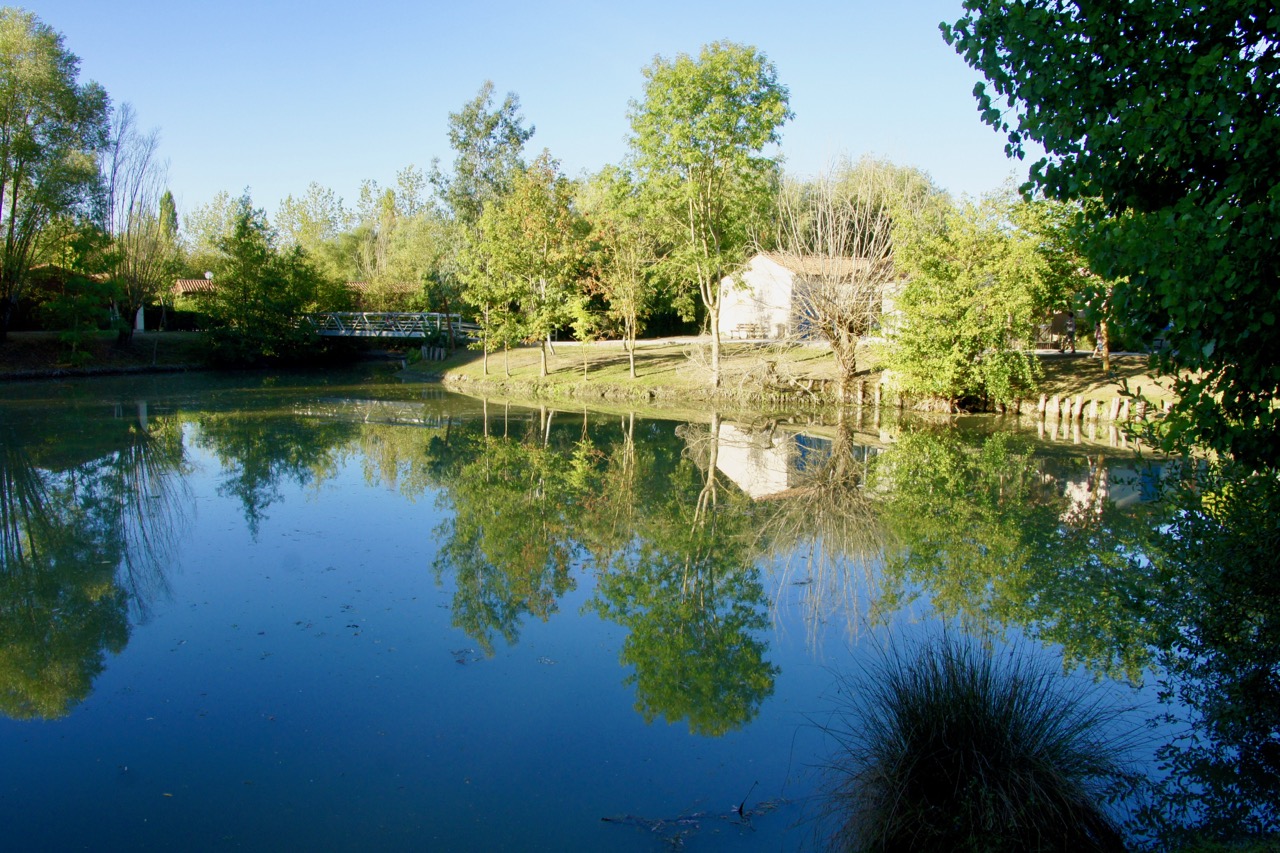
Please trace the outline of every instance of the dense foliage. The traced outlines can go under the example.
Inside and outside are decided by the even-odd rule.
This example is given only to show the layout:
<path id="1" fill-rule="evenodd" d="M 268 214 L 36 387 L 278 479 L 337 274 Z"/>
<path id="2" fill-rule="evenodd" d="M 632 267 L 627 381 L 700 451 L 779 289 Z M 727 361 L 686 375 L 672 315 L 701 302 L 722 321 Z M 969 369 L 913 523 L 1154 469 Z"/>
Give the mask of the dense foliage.
<path id="1" fill-rule="evenodd" d="M 314 308 L 323 295 L 325 284 L 299 248 L 282 251 L 275 248 L 263 212 L 253 208 L 247 196 L 240 200 L 232 232 L 218 240 L 218 252 L 212 270 L 217 285 L 205 305 L 212 325 L 209 333 L 211 356 L 216 362 L 228 365 L 254 364 L 263 360 L 295 361 L 307 355 L 316 343 L 315 330 L 300 321 L 301 315 Z"/>
<path id="2" fill-rule="evenodd" d="M 975 88 L 983 121 L 1008 134 L 1008 153 L 1021 158 L 1029 142 L 1042 144 L 1048 154 L 1031 168 L 1031 184 L 1053 198 L 1084 202 L 1077 232 L 1093 269 L 1117 283 L 1105 309 L 1152 344 L 1163 340 L 1162 364 L 1179 372 L 1179 399 L 1167 435 L 1170 445 L 1181 439 L 1201 441 L 1244 460 L 1280 464 L 1280 414 L 1273 405 L 1280 388 L 1280 281 L 1280 163 L 1273 154 L 1280 139 L 1280 17 L 1273 8 L 1248 1 L 1086 4 L 1048 0 L 967 0 L 963 17 L 942 30 L 960 54 L 990 81 Z"/>
<path id="3" fill-rule="evenodd" d="M 644 100 L 631 106 L 632 148 L 636 168 L 663 244 L 668 277 L 679 284 L 681 309 L 691 315 L 695 293 L 706 310 L 712 338 L 712 384 L 719 384 L 719 314 L 722 277 L 739 270 L 751 252 L 769 214 L 772 196 L 780 177 L 780 166 L 771 148 L 779 142 L 782 125 L 791 117 L 788 89 L 778 81 L 776 68 L 756 48 L 720 41 L 704 47 L 697 58 L 684 54 L 669 60 L 658 57 L 645 71 Z"/>
<path id="4" fill-rule="evenodd" d="M 87 214 L 99 179 L 94 154 L 107 143 L 108 97 L 98 84 L 78 82 L 79 59 L 64 47 L 62 36 L 27 11 L 6 7 L 0 10 L 0 129 L 0 194 L 5 212 L 0 221 L 0 343 L 5 339 L 13 306 L 22 295 L 30 269 L 56 231 L 55 225 L 61 218 Z"/>

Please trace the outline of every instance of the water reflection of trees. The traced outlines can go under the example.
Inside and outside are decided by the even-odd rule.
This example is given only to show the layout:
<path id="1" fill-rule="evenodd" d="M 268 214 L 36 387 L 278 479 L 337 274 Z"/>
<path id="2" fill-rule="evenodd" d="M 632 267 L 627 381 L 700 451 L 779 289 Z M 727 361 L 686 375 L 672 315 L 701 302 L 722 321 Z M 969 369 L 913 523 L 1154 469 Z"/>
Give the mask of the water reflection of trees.
<path id="1" fill-rule="evenodd" d="M 776 670 L 765 659 L 766 645 L 759 635 L 767 621 L 746 500 L 718 480 L 714 462 L 715 430 L 702 426 L 692 446 L 676 437 L 669 423 L 557 415 L 545 410 L 464 429 L 433 437 L 429 454 L 442 501 L 454 511 L 437 529 L 436 576 L 454 580 L 454 622 L 490 654 L 498 640 L 514 644 L 525 617 L 548 619 L 574 583 L 573 565 L 595 569 L 598 583 L 588 608 L 628 628 L 621 661 L 634 669 L 626 681 L 636 687 L 637 707 L 646 719 L 684 720 L 699 734 L 720 734 L 749 722 L 772 689 Z M 710 461 L 695 462 L 699 449 L 710 453 Z"/>
<path id="2" fill-rule="evenodd" d="M 824 452 L 811 454 L 796 471 L 786 491 L 765 497 L 757 509 L 759 540 L 779 569 L 777 598 L 788 585 L 799 588 L 810 642 L 817 643 L 816 627 L 831 619 L 842 619 L 852 637 L 858 634 L 866 602 L 863 598 L 890 542 L 890 534 L 881 520 L 881 496 L 868 488 L 869 470 L 875 455 L 858 438 L 856 421 L 842 415 L 837 421 L 833 437 Z"/>
<path id="3" fill-rule="evenodd" d="M 167 591 L 167 574 L 188 506 L 180 476 L 183 464 L 182 438 L 175 417 L 148 418 L 141 402 L 135 419 L 106 419 L 107 428 L 73 461 L 57 460 L 57 449 L 49 453 L 48 436 L 59 431 L 47 418 L 26 417 L 17 407 L 0 419 L 0 590 L 0 712 L 15 718 L 53 718 L 63 716 L 88 695 L 108 653 L 119 653 L 129 641 L 131 608 L 135 618 L 145 618 L 152 600 Z M 36 454 L 50 457 L 41 465 Z"/>
<path id="4" fill-rule="evenodd" d="M 571 502 L 569 469 L 572 461 L 554 450 L 535 443 L 473 435 L 458 443 L 459 454 L 467 460 L 454 468 L 445 495 L 454 512 L 434 532 L 439 545 L 434 567 L 438 577 L 451 573 L 456 586 L 453 607 L 453 623 L 478 642 L 486 654 L 492 654 L 497 635 L 510 644 L 517 642 L 519 621 L 527 614 L 545 621 L 556 608 L 559 598 L 574 585 L 569 569 L 575 546 L 569 535 L 566 513 Z"/>
<path id="5" fill-rule="evenodd" d="M 198 417 L 197 445 L 212 452 L 218 458 L 224 476 L 218 488 L 220 494 L 240 501 L 251 536 L 256 537 L 269 507 L 280 499 L 280 483 L 289 480 L 301 486 L 330 477 L 337 467 L 341 451 L 360 431 L 359 425 L 329 419 L 296 416 L 291 409 L 266 408 L 203 412 Z"/>
<path id="6" fill-rule="evenodd" d="M 1068 663 L 1082 663 L 1100 674 L 1155 678 L 1167 709 L 1160 718 L 1175 735 L 1157 751 L 1166 774 L 1153 782 L 1150 801 L 1134 826 L 1168 844 L 1203 836 L 1228 843 L 1262 832 L 1280 833 L 1280 590 L 1275 555 L 1280 552 L 1280 486 L 1273 478 L 1205 465 L 1166 463 L 1164 481 L 1143 472 L 1151 501 L 1120 508 L 1109 496 L 1105 460 L 1090 457 L 1060 464 L 1057 476 L 1019 438 L 996 434 L 973 446 L 951 432 L 908 432 L 876 465 L 877 488 L 885 495 L 884 517 L 899 544 L 886 555 L 880 608 L 894 608 L 923 593 L 942 616 L 994 634 L 1009 626 L 1062 647 Z M 1075 489 L 1063 488 L 1063 465 L 1070 466 Z"/>
<path id="7" fill-rule="evenodd" d="M 649 722 L 662 715 L 669 723 L 684 719 L 693 733 L 719 735 L 743 726 L 755 717 L 763 700 L 772 693 L 778 669 L 766 660 L 767 645 L 760 636 L 767 623 L 764 592 L 755 563 L 758 555 L 749 505 L 741 493 L 721 485 L 716 465 L 720 422 L 715 416 L 708 428 L 686 427 L 691 456 L 672 473 L 664 500 L 646 507 L 637 524 L 635 541 L 601 572 L 591 606 L 597 613 L 630 629 L 620 658 L 635 669 L 627 681 L 636 687 L 636 707 Z"/>

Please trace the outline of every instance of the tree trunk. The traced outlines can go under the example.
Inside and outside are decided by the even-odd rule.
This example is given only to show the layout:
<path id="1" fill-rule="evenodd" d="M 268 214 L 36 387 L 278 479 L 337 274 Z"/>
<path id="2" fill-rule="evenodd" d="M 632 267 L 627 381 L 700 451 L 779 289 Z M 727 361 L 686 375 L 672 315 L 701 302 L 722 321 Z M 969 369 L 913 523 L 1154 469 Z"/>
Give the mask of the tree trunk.
<path id="1" fill-rule="evenodd" d="M 543 340 L 540 344 L 540 376 L 545 378 L 548 374 L 547 359 L 547 341 Z"/>
<path id="2" fill-rule="evenodd" d="M 12 314 L 13 300 L 8 297 L 0 298 L 0 345 L 6 342 Z"/>
<path id="3" fill-rule="evenodd" d="M 1101 320 L 1098 324 L 1096 332 L 1097 339 L 1096 342 L 1098 346 L 1102 360 L 1102 366 L 1104 374 L 1109 374 L 1111 369 L 1110 356 L 1110 345 L 1109 340 L 1108 325 L 1106 320 Z"/>
<path id="4" fill-rule="evenodd" d="M 455 350 L 455 339 L 451 315 L 449 311 L 449 302 L 447 296 L 442 295 L 441 298 L 444 310 L 448 352 L 451 356 Z"/>
<path id="5" fill-rule="evenodd" d="M 635 355 L 635 347 L 636 343 L 634 337 L 629 340 L 627 344 L 627 349 L 629 361 L 629 371 L 631 380 L 636 378 Z"/>
<path id="6" fill-rule="evenodd" d="M 718 322 L 719 306 L 708 306 L 708 317 L 711 329 L 711 369 L 712 373 L 711 380 L 712 387 L 718 389 L 720 385 L 720 347 L 721 343 L 719 326 Z"/>

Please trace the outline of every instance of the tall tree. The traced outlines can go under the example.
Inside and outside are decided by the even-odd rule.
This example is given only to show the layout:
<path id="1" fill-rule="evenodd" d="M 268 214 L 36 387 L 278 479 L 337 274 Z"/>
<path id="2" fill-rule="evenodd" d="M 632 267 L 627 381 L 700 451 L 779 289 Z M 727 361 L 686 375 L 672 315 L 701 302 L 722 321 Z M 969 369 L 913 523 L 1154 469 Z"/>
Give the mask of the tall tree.
<path id="1" fill-rule="evenodd" d="M 582 295 L 576 281 L 584 261 L 583 223 L 571 206 L 572 185 L 559 171 L 559 163 L 545 150 L 530 166 L 516 175 L 508 195 L 487 207 L 479 222 L 479 245 L 485 261 L 486 274 L 511 282 L 524 339 L 540 341 L 540 370 L 542 377 L 548 374 L 546 344 L 551 333 L 570 319 L 573 301 Z"/>
<path id="2" fill-rule="evenodd" d="M 649 227 L 634 177 L 627 172 L 613 167 L 606 167 L 582 187 L 578 202 L 590 224 L 591 258 L 591 274 L 594 289 L 606 300 L 608 318 L 620 329 L 628 355 L 630 376 L 635 379 L 635 351 L 637 338 L 647 317 L 656 306 L 659 289 L 651 270 L 657 258 L 657 242 Z"/>
<path id="3" fill-rule="evenodd" d="M 449 114 L 449 142 L 455 153 L 452 176 L 447 176 L 440 172 L 438 165 L 433 169 L 431 179 L 446 206 L 455 217 L 470 228 L 477 223 L 486 205 L 509 190 L 513 176 L 523 168 L 521 153 L 525 144 L 536 132 L 533 126 L 525 127 L 518 96 L 511 91 L 506 95 L 501 105 L 495 108 L 493 99 L 494 83 L 485 80 L 476 96 L 458 112 Z"/>
<path id="4" fill-rule="evenodd" d="M 323 295 L 324 283 L 299 247 L 282 251 L 276 250 L 263 210 L 254 208 L 248 194 L 238 199 L 232 230 L 217 239 L 219 253 L 213 265 L 215 287 L 205 306 L 212 325 L 208 336 L 213 360 L 230 365 L 252 364 L 264 360 L 288 360 L 298 358 L 314 340 L 314 333 L 298 323 L 298 315 L 316 308 Z"/>
<path id="5" fill-rule="evenodd" d="M 670 61 L 659 57 L 645 70 L 644 100 L 631 103 L 632 149 L 635 165 L 668 248 L 667 259 L 671 278 L 681 283 L 684 311 L 692 313 L 695 291 L 707 311 L 712 339 L 712 385 L 719 386 L 721 280 L 747 260 L 756 234 L 766 220 L 779 175 L 778 160 L 768 150 L 779 142 L 781 126 L 793 115 L 788 108 L 788 90 L 778 82 L 776 69 L 757 48 L 719 41 L 704 47 L 697 58 L 682 53 Z"/>
<path id="6" fill-rule="evenodd" d="M 942 401 L 950 409 L 992 403 L 1010 404 L 1034 388 L 1039 364 L 1030 355 L 1037 320 L 1050 303 L 1050 277 L 1036 236 L 1018 227 L 1018 204 L 1026 204 L 1007 192 L 990 195 L 977 204 L 967 202 L 959 206 L 940 196 L 934 214 L 907 219 L 896 228 L 897 260 L 909 278 L 895 300 L 896 314 L 888 325 L 889 347 L 885 357 L 898 389 L 910 395 Z"/>
<path id="7" fill-rule="evenodd" d="M 0 10 L 0 231 L 3 237 L 0 258 L 0 343 L 5 339 L 14 304 L 22 294 L 28 270 L 52 218 L 83 211 L 96 188 L 98 177 L 94 155 L 107 141 L 108 95 L 97 83 L 78 83 L 79 59 L 64 47 L 62 36 L 29 12 L 7 7 Z"/>
<path id="8" fill-rule="evenodd" d="M 943 35 L 989 82 L 974 88 L 983 120 L 1008 136 L 1007 153 L 1022 158 L 1028 140 L 1043 145 L 1047 155 L 1032 166 L 1029 183 L 1054 198 L 1084 202 L 1079 231 L 1092 269 L 1115 284 L 1107 306 L 1110 316 L 1170 345 L 1159 356 L 1165 369 L 1177 369 L 1180 397 L 1169 420 L 1168 444 L 1194 439 L 1250 462 L 1280 465 L 1280 356 L 1280 162 L 1274 154 L 1280 135 L 1280 21 L 1271 5 L 1244 0 L 1088 4 L 1055 0 L 966 0 L 964 17 L 942 27 Z"/>
<path id="9" fill-rule="evenodd" d="M 201 275 L 212 270 L 221 256 L 219 242 L 233 231 L 239 211 L 239 200 L 223 189 L 216 193 L 210 201 L 193 209 L 183 217 L 182 246 L 187 272 L 194 275 Z"/>
<path id="10" fill-rule="evenodd" d="M 171 279 L 176 265 L 177 245 L 174 232 L 162 219 L 161 201 L 165 194 L 166 165 L 158 158 L 159 135 L 157 130 L 141 132 L 132 106 L 125 102 L 113 114 L 109 141 L 100 158 L 100 169 L 105 194 L 104 229 L 112 238 L 111 273 L 119 289 L 118 307 L 124 321 L 120 330 L 120 342 L 125 344 L 132 336 L 135 316 L 145 304 L 160 299 Z"/>
<path id="11" fill-rule="evenodd" d="M 797 276 L 793 299 L 799 333 L 828 342 L 839 368 L 839 399 L 848 400 L 858 371 L 858 348 L 879 324 L 886 296 L 891 296 L 899 274 L 895 264 L 893 232 L 895 221 L 913 218 L 940 192 L 923 172 L 865 158 L 854 165 L 846 160 L 810 182 L 788 182 L 778 195 L 778 239 L 783 257 Z"/>

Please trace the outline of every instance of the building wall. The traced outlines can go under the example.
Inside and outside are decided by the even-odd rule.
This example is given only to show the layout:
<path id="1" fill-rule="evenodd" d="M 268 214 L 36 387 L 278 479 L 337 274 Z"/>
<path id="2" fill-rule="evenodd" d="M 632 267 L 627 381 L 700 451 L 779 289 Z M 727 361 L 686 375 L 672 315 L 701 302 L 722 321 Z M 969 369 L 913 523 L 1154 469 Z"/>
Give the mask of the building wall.
<path id="1" fill-rule="evenodd" d="M 793 274 L 783 266 L 761 255 L 756 255 L 740 275 L 727 277 L 721 281 L 722 306 L 719 321 L 719 329 L 722 337 L 758 336 L 773 339 L 785 337 L 790 329 Z"/>

